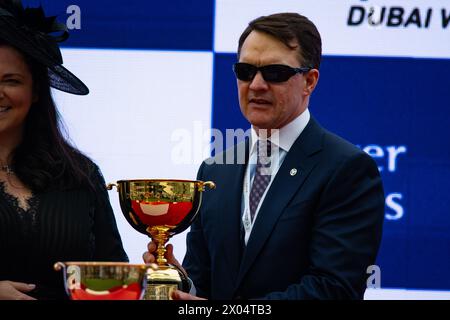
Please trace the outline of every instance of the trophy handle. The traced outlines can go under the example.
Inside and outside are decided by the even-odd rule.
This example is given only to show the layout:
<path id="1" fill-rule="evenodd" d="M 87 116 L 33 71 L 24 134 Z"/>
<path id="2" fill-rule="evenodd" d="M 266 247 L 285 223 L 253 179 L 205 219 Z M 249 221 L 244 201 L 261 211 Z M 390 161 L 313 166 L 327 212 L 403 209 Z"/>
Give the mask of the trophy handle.
<path id="1" fill-rule="evenodd" d="M 211 181 L 208 181 L 204 182 L 200 181 L 199 183 L 198 181 L 199 187 L 199 191 L 205 191 L 205 187 L 208 187 L 211 191 L 211 189 L 215 189 L 216 187 L 215 183 Z"/>
<path id="2" fill-rule="evenodd" d="M 118 185 L 115 183 L 109 183 L 106 185 L 106 189 L 108 190 L 112 190 L 114 186 L 115 187 L 118 189 Z"/>
<path id="3" fill-rule="evenodd" d="M 53 267 L 55 271 L 65 270 L 66 269 L 66 265 L 62 262 L 56 262 Z"/>
<path id="4" fill-rule="evenodd" d="M 68 294 L 70 297 L 70 291 L 67 284 L 67 267 L 65 263 L 61 262 L 57 262 L 55 263 L 54 263 L 53 267 L 55 271 L 63 271 L 63 275 L 64 287 L 66 294 Z"/>

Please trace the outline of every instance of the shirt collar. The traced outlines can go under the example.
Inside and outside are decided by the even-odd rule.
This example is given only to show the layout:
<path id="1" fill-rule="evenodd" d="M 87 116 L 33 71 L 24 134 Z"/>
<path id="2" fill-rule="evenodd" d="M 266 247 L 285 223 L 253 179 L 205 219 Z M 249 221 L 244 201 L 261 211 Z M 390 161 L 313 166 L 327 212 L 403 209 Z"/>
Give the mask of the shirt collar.
<path id="1" fill-rule="evenodd" d="M 272 141 L 270 137 L 269 139 L 271 142 L 283 150 L 288 152 L 296 140 L 300 135 L 305 128 L 308 123 L 310 119 L 310 113 L 308 107 L 303 113 L 283 127 L 279 129 L 278 140 L 275 135 L 274 137 L 276 141 Z M 250 154 L 256 153 L 256 143 L 258 139 L 258 136 L 253 126 L 252 125 L 251 134 L 251 145 Z"/>

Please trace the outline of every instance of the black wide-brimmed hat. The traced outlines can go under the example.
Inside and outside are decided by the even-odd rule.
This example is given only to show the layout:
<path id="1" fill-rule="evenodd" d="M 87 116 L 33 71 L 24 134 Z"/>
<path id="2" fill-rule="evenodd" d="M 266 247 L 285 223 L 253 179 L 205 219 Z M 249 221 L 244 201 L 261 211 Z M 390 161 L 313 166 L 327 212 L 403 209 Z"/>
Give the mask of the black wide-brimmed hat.
<path id="1" fill-rule="evenodd" d="M 56 89 L 73 94 L 84 95 L 88 94 L 89 90 L 84 83 L 62 65 L 63 61 L 60 49 L 58 43 L 66 40 L 69 35 L 66 25 L 56 21 L 56 17 L 46 17 L 41 6 L 37 8 L 24 8 L 20 0 L 0 0 L 0 39 L 4 41 L 48 68 L 50 86 Z"/>

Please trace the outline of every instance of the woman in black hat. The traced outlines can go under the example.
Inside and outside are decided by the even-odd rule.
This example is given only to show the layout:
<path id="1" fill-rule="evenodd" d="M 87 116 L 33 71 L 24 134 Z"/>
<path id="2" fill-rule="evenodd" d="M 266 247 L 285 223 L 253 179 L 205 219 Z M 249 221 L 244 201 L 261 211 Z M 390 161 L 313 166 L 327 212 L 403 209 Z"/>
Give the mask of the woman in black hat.
<path id="1" fill-rule="evenodd" d="M 52 266 L 57 261 L 127 261 L 103 179 L 98 167 L 78 150 L 70 145 L 61 134 L 59 126 L 59 116 L 51 95 L 50 87 L 71 93 L 83 95 L 88 93 L 87 87 L 75 76 L 62 66 L 62 60 L 57 41 L 65 40 L 68 34 L 64 25 L 57 23 L 54 18 L 45 18 L 42 8 L 24 9 L 18 0 L 0 0 L 0 299 L 53 299 L 66 298 L 61 274 L 53 270 Z M 54 32 L 60 32 L 59 38 L 54 36 Z"/>

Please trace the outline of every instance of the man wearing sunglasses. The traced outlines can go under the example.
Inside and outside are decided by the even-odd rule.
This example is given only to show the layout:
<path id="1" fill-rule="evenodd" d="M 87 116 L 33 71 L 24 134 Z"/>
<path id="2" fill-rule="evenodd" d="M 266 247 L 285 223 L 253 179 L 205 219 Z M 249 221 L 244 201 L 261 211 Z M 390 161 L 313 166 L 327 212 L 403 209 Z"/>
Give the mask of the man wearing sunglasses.
<path id="1" fill-rule="evenodd" d="M 198 174 L 199 180 L 216 182 L 217 190 L 205 193 L 199 214 L 187 236 L 187 251 L 183 265 L 195 287 L 197 296 L 212 299 L 362 299 L 366 286 L 367 268 L 374 264 L 380 243 L 384 211 L 384 197 L 381 179 L 375 162 L 358 148 L 322 128 L 309 112 L 310 97 L 318 82 L 321 56 L 321 38 L 314 24 L 305 17 L 295 13 L 284 13 L 261 17 L 251 22 L 239 39 L 238 62 L 232 66 L 236 76 L 241 111 L 252 126 L 251 138 L 244 143 L 247 155 L 245 164 L 202 164 Z M 151 242 L 143 259 L 152 263 L 155 245 Z M 193 295 L 177 291 L 174 297 L 181 299 L 195 299 Z M 170 246 L 168 260 L 177 265 Z M 228 160 L 227 151 L 221 157 Z M 269 169 L 268 173 L 262 174 L 262 169 Z M 238 154 L 239 145 L 232 152 Z"/>

